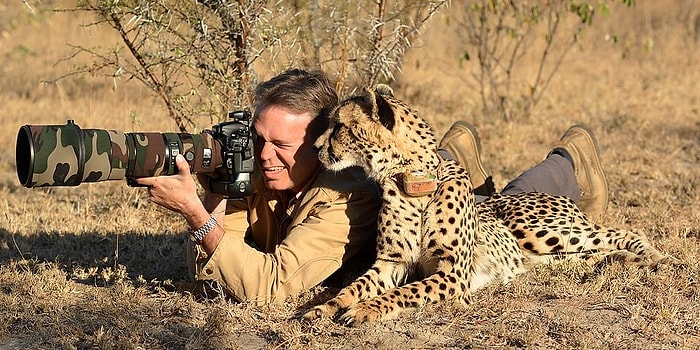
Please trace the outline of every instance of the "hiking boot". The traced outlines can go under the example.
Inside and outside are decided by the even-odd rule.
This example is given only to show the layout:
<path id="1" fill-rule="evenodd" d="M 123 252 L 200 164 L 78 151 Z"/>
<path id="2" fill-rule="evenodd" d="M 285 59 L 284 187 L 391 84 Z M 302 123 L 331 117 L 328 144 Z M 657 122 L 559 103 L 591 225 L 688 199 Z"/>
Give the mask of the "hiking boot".
<path id="1" fill-rule="evenodd" d="M 576 124 L 567 130 L 555 146 L 552 152 L 562 149 L 567 152 L 573 164 L 574 171 L 579 188 L 581 192 L 581 196 L 576 204 L 589 218 L 595 222 L 600 220 L 607 208 L 608 204 L 608 184 L 600 161 L 598 144 L 593 134 L 588 128 Z"/>
<path id="2" fill-rule="evenodd" d="M 481 145 L 477 130 L 473 125 L 462 121 L 457 121 L 450 128 L 439 143 L 439 149 L 449 152 L 459 164 L 463 166 L 469 174 L 475 194 L 489 196 L 495 193 L 495 187 L 491 176 L 487 175 L 482 165 L 480 158 Z"/>

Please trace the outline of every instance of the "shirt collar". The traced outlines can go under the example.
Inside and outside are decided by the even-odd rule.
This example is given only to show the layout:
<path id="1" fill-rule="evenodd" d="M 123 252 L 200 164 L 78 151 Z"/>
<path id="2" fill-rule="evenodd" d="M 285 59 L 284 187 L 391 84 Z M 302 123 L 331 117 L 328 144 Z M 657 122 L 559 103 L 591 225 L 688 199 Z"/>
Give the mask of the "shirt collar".
<path id="1" fill-rule="evenodd" d="M 286 200 L 287 208 L 291 208 L 309 189 L 316 179 L 323 168 L 323 166 L 319 166 L 315 173 L 311 176 L 307 182 L 302 188 L 302 189 L 293 196 L 290 196 L 290 191 L 279 191 L 278 194 L 282 202 Z"/>

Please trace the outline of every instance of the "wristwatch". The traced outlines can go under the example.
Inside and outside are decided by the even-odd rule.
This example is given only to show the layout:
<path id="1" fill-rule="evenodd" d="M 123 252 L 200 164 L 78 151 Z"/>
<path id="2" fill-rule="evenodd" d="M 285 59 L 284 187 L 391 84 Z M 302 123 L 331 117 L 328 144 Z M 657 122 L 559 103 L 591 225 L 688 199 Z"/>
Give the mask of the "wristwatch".
<path id="1" fill-rule="evenodd" d="M 217 224 L 216 218 L 212 215 L 201 227 L 197 229 L 190 232 L 191 237 L 196 243 L 200 244 L 204 238 Z"/>

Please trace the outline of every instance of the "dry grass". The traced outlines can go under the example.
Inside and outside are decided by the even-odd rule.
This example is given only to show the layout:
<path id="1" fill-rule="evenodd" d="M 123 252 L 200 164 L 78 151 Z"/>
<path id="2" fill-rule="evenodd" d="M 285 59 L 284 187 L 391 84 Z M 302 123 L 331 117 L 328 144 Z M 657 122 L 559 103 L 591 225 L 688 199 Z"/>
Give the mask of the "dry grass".
<path id="1" fill-rule="evenodd" d="M 691 349 L 700 347 L 700 317 L 698 279 L 700 275 L 700 170 L 700 94 L 696 84 L 700 79 L 700 1 L 680 0 L 665 2 L 638 2 L 637 8 L 599 22 L 565 63 L 542 103 L 531 116 L 512 122 L 479 116 L 476 94 L 454 58 L 459 43 L 439 17 L 427 33 L 422 47 L 412 52 L 397 92 L 415 106 L 443 133 L 455 119 L 466 119 L 480 127 L 486 165 L 500 186 L 545 155 L 550 145 L 572 123 L 587 123 L 598 135 L 610 184 L 611 200 L 605 220 L 608 225 L 644 230 L 661 250 L 678 258 L 682 263 L 652 271 L 613 264 L 598 272 L 576 264 L 542 266 L 506 286 L 494 286 L 477 294 L 473 304 L 465 308 L 448 305 L 431 306 L 397 320 L 351 329 L 324 320 L 305 324 L 296 314 L 334 291 L 318 288 L 282 305 L 257 307 L 195 297 L 186 279 L 182 220 L 150 204 L 142 190 L 129 188 L 122 182 L 89 184 L 74 188 L 24 189 L 16 181 L 13 149 L 17 128 L 27 123 L 62 123 L 71 118 L 83 127 L 170 131 L 176 128 L 153 98 L 132 82 L 77 78 L 50 85 L 39 83 L 67 72 L 72 62 L 54 64 L 68 53 L 65 43 L 97 44 L 114 40 L 108 33 L 79 27 L 81 17 L 49 15 L 31 16 L 15 2 L 0 1 L 0 121 L 5 127 L 0 132 L 0 204 L 3 214 L 0 230 L 0 341 L 0 348 L 306 348 L 314 349 L 415 348 L 464 348 Z M 622 40 L 614 46 L 604 40 L 605 33 L 616 33 Z"/>

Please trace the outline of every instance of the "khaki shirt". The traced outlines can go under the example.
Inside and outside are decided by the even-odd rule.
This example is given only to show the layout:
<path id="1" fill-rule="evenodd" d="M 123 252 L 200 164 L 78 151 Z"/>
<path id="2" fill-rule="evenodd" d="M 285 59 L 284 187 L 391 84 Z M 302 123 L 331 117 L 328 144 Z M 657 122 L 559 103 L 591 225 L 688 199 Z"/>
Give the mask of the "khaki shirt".
<path id="1" fill-rule="evenodd" d="M 364 176 L 360 169 L 352 168 L 338 173 L 321 170 L 306 189 L 289 203 L 282 203 L 277 196 L 254 194 L 242 200 L 229 200 L 224 226 L 225 233 L 216 249 L 210 257 L 196 247 L 195 277 L 199 280 L 217 280 L 228 294 L 239 300 L 249 300 L 259 304 L 281 301 L 286 297 L 317 285 L 354 258 L 371 256 L 368 251 L 374 252 L 377 216 L 381 201 L 378 187 Z"/>

